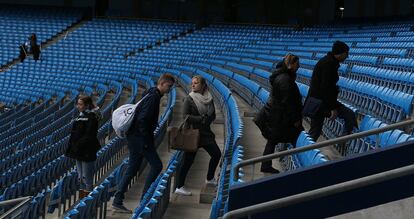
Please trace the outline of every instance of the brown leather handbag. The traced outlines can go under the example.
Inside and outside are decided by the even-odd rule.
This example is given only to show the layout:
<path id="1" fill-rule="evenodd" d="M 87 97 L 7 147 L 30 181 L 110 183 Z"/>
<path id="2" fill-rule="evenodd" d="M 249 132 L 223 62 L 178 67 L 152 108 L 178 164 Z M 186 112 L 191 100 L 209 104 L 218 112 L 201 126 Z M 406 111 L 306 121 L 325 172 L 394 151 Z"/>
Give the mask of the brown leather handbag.
<path id="1" fill-rule="evenodd" d="M 190 127 L 187 123 L 188 116 L 187 116 L 182 124 L 178 127 L 173 127 L 169 129 L 168 138 L 169 136 L 169 148 L 176 150 L 179 150 L 187 152 L 195 152 L 198 150 L 199 140 L 199 130 L 197 129 L 193 129 L 191 125 Z"/>

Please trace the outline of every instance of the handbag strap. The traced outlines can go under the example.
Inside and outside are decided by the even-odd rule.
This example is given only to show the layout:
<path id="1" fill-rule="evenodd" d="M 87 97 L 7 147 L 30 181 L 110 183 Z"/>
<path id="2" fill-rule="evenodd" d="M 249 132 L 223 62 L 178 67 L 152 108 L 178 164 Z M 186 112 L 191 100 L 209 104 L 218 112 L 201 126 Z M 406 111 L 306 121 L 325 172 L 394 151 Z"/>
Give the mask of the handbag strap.
<path id="1" fill-rule="evenodd" d="M 179 130 L 181 130 L 186 127 L 189 127 L 189 129 L 193 129 L 193 125 L 190 124 L 189 126 L 188 124 L 189 115 L 187 114 L 184 119 L 180 126 L 179 125 Z M 186 126 L 187 124 L 188 126 Z"/>

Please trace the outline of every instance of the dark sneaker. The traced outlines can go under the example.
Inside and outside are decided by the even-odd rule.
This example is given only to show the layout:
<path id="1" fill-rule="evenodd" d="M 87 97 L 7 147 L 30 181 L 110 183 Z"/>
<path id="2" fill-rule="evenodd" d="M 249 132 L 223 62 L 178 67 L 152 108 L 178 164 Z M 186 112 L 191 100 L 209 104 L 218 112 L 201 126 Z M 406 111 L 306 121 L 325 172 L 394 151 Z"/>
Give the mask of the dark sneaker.
<path id="1" fill-rule="evenodd" d="M 123 213 L 132 214 L 132 211 L 128 209 L 123 205 L 121 203 L 121 205 L 114 203 L 112 205 L 113 210 L 118 213 Z"/>
<path id="2" fill-rule="evenodd" d="M 280 171 L 272 167 L 267 167 L 265 168 L 261 168 L 261 172 L 266 173 L 271 173 L 275 174 L 280 173 Z"/>

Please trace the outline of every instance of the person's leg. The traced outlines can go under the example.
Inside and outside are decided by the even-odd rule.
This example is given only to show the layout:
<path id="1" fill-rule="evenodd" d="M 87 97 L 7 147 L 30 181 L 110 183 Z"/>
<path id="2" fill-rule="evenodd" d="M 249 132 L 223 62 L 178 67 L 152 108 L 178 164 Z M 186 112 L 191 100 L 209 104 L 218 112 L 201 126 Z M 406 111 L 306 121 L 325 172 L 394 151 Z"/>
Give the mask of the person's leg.
<path id="1" fill-rule="evenodd" d="M 344 119 L 345 123 L 344 128 L 341 135 L 347 135 L 351 134 L 355 126 L 356 129 L 358 125 L 357 122 L 355 114 L 352 110 L 344 106 L 341 106 L 338 110 L 338 117 Z"/>
<path id="2" fill-rule="evenodd" d="M 79 188 L 82 190 L 83 189 L 85 189 L 85 184 L 83 180 L 83 174 L 82 169 L 83 171 L 82 165 L 82 161 L 80 161 L 76 160 L 76 167 L 78 175 L 78 179 L 80 186 Z"/>
<path id="3" fill-rule="evenodd" d="M 319 137 L 321 134 L 324 121 L 325 117 L 323 112 L 324 112 L 323 110 L 319 110 L 311 119 L 309 134 L 315 142 L 316 142 Z"/>
<path id="4" fill-rule="evenodd" d="M 207 151 L 211 158 L 210 158 L 207 176 L 207 179 L 208 181 L 214 179 L 216 169 L 219 163 L 221 156 L 221 152 L 217 144 L 214 142 L 215 143 L 203 146 L 203 148 Z"/>
<path id="5" fill-rule="evenodd" d="M 184 186 L 186 177 L 191 166 L 195 158 L 197 152 L 184 152 L 183 159 L 183 164 L 180 170 L 177 183 L 177 188 L 182 188 L 180 187 Z"/>
<path id="6" fill-rule="evenodd" d="M 151 168 L 146 180 L 141 197 L 141 199 L 142 199 L 148 189 L 158 176 L 162 170 L 163 166 L 162 167 L 162 162 L 156 150 L 153 146 L 150 146 L 143 150 L 143 155 L 147 160 Z"/>
<path id="7" fill-rule="evenodd" d="M 135 176 L 139 169 L 142 161 L 143 156 L 142 153 L 142 143 L 138 141 L 135 139 L 131 140 L 128 140 L 129 156 L 129 160 L 127 169 L 125 174 L 122 178 L 118 185 L 118 188 L 113 202 L 117 205 L 122 205 L 124 197 L 124 193 L 125 193 L 130 182 L 134 176 Z"/>
<path id="8" fill-rule="evenodd" d="M 266 144 L 265 149 L 263 152 L 263 157 L 264 155 L 273 154 L 275 152 L 276 144 L 278 143 L 273 142 L 269 140 L 268 140 Z M 272 161 L 270 160 L 268 161 L 262 162 L 262 166 L 261 168 L 262 170 L 271 169 L 272 167 Z"/>
<path id="9" fill-rule="evenodd" d="M 82 171 L 84 175 L 83 174 L 83 178 L 85 183 L 85 190 L 89 192 L 93 190 L 93 183 L 95 163 L 94 161 L 90 162 L 83 162 L 82 165 L 83 171 Z"/>

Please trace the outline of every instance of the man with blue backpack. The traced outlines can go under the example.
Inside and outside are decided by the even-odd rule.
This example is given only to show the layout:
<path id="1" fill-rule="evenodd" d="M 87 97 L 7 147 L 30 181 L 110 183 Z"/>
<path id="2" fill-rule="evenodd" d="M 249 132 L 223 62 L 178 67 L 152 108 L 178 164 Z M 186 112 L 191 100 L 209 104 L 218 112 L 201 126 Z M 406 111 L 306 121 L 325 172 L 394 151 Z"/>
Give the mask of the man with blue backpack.
<path id="1" fill-rule="evenodd" d="M 141 198 L 143 197 L 147 190 L 162 170 L 162 163 L 154 145 L 154 131 L 158 124 L 160 99 L 164 94 L 169 93 L 175 82 L 175 78 L 170 74 L 162 74 L 159 79 L 156 87 L 153 87 L 145 91 L 142 99 L 135 109 L 134 115 L 129 128 L 126 134 L 129 152 L 129 158 L 128 167 L 126 171 L 118 185 L 118 189 L 112 204 L 113 209 L 118 212 L 125 213 L 132 213 L 132 211 L 126 208 L 123 204 L 124 195 L 130 182 L 139 170 L 143 157 L 147 160 L 151 167 L 144 186 Z"/>

